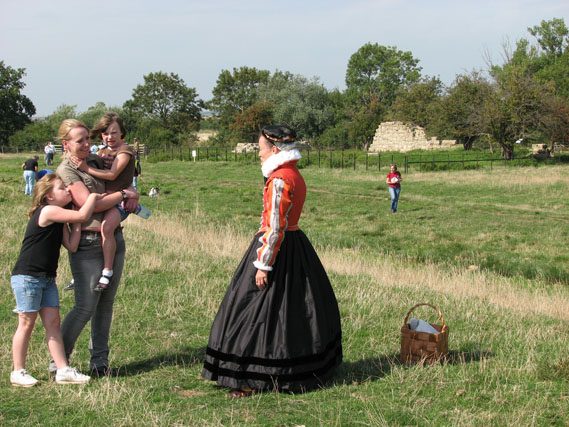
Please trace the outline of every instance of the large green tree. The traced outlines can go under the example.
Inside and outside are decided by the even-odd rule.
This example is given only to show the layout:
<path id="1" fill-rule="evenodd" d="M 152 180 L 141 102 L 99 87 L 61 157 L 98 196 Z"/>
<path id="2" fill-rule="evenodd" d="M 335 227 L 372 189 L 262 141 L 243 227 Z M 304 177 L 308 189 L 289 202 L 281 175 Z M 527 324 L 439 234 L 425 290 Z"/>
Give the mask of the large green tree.
<path id="1" fill-rule="evenodd" d="M 400 51 L 395 47 L 391 47 L 367 43 L 351 56 L 346 70 L 346 95 L 348 100 L 350 116 L 354 125 L 350 133 L 367 147 L 373 138 L 375 131 L 394 101 L 401 88 L 418 81 L 420 77 L 419 61 L 412 56 L 411 52 Z"/>
<path id="2" fill-rule="evenodd" d="M 36 121 L 26 125 L 23 129 L 17 131 L 9 137 L 9 146 L 16 150 L 41 150 L 47 141 L 53 141 L 55 136 L 49 123 L 42 121 Z"/>
<path id="3" fill-rule="evenodd" d="M 540 46 L 547 56 L 556 57 L 562 56 L 569 44 L 569 31 L 562 18 L 555 18 L 548 21 L 542 20 L 541 24 L 528 28 L 528 32 L 537 39 Z"/>
<path id="4" fill-rule="evenodd" d="M 229 125 L 229 129 L 238 140 L 245 142 L 255 142 L 263 126 L 273 123 L 274 104 L 269 102 L 260 101 L 247 108 L 241 113 L 235 114 L 233 122 Z"/>
<path id="5" fill-rule="evenodd" d="M 155 72 L 144 76 L 144 84 L 138 86 L 133 90 L 131 99 L 125 102 L 124 108 L 141 119 L 146 119 L 173 133 L 187 133 L 197 129 L 200 120 L 203 103 L 198 97 L 196 90 L 187 86 L 181 77 L 174 73 Z"/>
<path id="6" fill-rule="evenodd" d="M 0 144 L 7 144 L 9 137 L 17 131 L 22 129 L 31 122 L 31 118 L 36 112 L 35 106 L 29 98 L 21 93 L 26 84 L 21 80 L 25 75 L 25 69 L 21 68 L 15 69 L 4 63 L 4 61 L 0 61 Z"/>
<path id="7" fill-rule="evenodd" d="M 514 142 L 521 138 L 526 139 L 530 136 L 532 140 L 539 136 L 533 136 L 542 130 L 542 125 L 549 110 L 547 103 L 551 95 L 547 87 L 524 68 L 515 66 L 510 66 L 494 77 L 493 90 L 491 95 L 484 104 L 482 111 L 482 119 L 489 133 L 501 147 L 503 157 L 511 160 L 514 156 Z"/>
<path id="8" fill-rule="evenodd" d="M 233 72 L 226 70 L 222 70 L 218 77 L 216 84 L 212 92 L 213 98 L 207 105 L 219 119 L 220 126 L 227 128 L 234 120 L 236 114 L 242 113 L 257 101 L 256 88 L 260 85 L 267 82 L 271 72 L 264 70 L 259 70 L 253 67 L 243 66 L 239 68 L 233 68 Z"/>
<path id="9" fill-rule="evenodd" d="M 494 89 L 491 83 L 478 72 L 457 75 L 453 83 L 447 88 L 446 92 L 437 107 L 435 116 L 429 126 L 429 134 L 435 135 L 441 138 L 453 139 L 462 144 L 465 150 L 469 150 L 477 139 L 488 134 L 487 123 L 482 114 L 486 103 L 491 99 Z"/>
<path id="10" fill-rule="evenodd" d="M 429 129 L 436 117 L 444 90 L 444 86 L 440 79 L 436 77 L 425 77 L 420 81 L 402 89 L 398 94 L 392 106 L 392 115 L 393 119 L 420 126 Z"/>
<path id="11" fill-rule="evenodd" d="M 569 30 L 566 26 L 563 19 L 555 18 L 549 21 L 544 20 L 538 25 L 528 28 L 528 32 L 536 39 L 538 45 L 532 45 L 529 40 L 523 38 L 517 41 L 515 49 L 512 53 L 506 47 L 504 51 L 506 60 L 503 65 L 491 68 L 494 75 L 507 70 L 509 66 L 521 67 L 533 75 L 542 82 L 551 85 L 557 95 L 562 97 L 569 101 Z"/>
<path id="12" fill-rule="evenodd" d="M 273 118 L 275 122 L 290 124 L 296 131 L 299 139 L 313 140 L 323 133 L 326 128 L 333 125 L 334 113 L 327 90 L 316 78 L 310 79 L 300 75 L 293 75 L 287 72 L 276 72 L 266 83 L 259 86 L 257 92 L 259 100 L 272 103 L 274 107 Z"/>

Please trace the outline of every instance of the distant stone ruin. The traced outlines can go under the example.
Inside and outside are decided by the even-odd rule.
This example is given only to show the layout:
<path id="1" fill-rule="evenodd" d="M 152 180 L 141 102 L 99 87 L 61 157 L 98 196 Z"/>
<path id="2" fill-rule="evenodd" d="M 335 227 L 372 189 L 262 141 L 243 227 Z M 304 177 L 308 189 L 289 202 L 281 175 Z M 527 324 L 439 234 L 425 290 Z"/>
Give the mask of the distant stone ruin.
<path id="1" fill-rule="evenodd" d="M 532 144 L 532 154 L 536 157 L 545 158 L 549 158 L 551 155 L 549 147 L 545 144 Z"/>
<path id="2" fill-rule="evenodd" d="M 424 149 L 428 150 L 445 149 L 453 148 L 456 144 L 456 140 L 440 140 L 435 137 L 427 139 L 425 131 L 422 127 L 409 125 L 402 122 L 395 121 L 393 122 L 384 122 L 380 124 L 376 131 L 373 142 L 369 148 L 369 151 L 381 152 L 386 151 L 392 151 L 405 152 L 417 149 Z"/>
<path id="3" fill-rule="evenodd" d="M 235 154 L 236 153 L 248 153 L 253 152 L 258 148 L 258 144 L 256 143 L 238 143 L 234 149 Z"/>

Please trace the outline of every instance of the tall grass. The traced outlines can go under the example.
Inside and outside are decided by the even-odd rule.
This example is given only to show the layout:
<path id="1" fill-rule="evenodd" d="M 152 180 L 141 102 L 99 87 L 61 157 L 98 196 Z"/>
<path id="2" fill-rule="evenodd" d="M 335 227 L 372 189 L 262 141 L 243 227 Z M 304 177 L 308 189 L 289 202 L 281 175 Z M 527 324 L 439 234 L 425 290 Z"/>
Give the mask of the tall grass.
<path id="1" fill-rule="evenodd" d="M 209 328 L 235 268 L 259 223 L 262 181 L 257 165 L 165 163 L 143 164 L 142 192 L 159 185 L 162 194 L 159 199 L 142 198 L 154 212 L 147 222 L 133 215 L 124 223 L 128 249 L 126 269 L 116 302 L 111 340 L 111 364 L 121 372 L 120 377 L 98 379 L 85 386 L 61 386 L 47 380 L 47 350 L 39 323 L 32 338 L 27 369 L 43 382 L 37 388 L 19 389 L 9 386 L 11 337 L 16 325 L 9 276 L 23 237 L 29 200 L 23 194 L 18 159 L 0 157 L 0 222 L 4 236 L 0 251 L 0 272 L 5 291 L 0 296 L 0 423 L 4 425 L 235 425 L 374 425 L 568 425 L 569 401 L 569 364 L 568 349 L 569 293 L 564 274 L 567 265 L 563 249 L 569 229 L 565 194 L 569 171 L 561 166 L 531 169 L 509 169 L 497 175 L 482 171 L 414 173 L 404 177 L 399 213 L 391 216 L 383 177 L 361 171 L 325 171 L 305 167 L 303 171 L 309 190 L 301 225 L 313 242 L 329 274 L 338 299 L 342 317 L 344 361 L 334 379 L 321 390 L 299 395 L 268 393 L 237 401 L 227 399 L 224 392 L 200 377 Z M 407 310 L 422 300 L 431 302 L 441 310 L 450 329 L 450 360 L 438 365 L 403 365 L 399 363 L 400 329 Z M 88 330 L 80 338 L 71 362 L 86 371 L 88 367 Z M 70 277 L 66 253 L 62 252 L 58 283 L 63 286 Z M 68 312 L 74 302 L 71 294 L 61 291 L 62 314 Z M 421 307 L 414 315 L 439 323 L 433 310 Z"/>

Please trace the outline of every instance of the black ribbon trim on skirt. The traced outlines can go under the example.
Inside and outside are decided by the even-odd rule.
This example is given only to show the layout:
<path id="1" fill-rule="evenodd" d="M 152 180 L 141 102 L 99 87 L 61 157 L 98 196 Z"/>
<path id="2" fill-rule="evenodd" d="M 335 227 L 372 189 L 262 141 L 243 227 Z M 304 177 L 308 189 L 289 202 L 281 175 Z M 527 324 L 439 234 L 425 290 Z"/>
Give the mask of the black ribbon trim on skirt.
<path id="1" fill-rule="evenodd" d="M 206 349 L 206 354 L 216 359 L 239 364 L 246 364 L 259 365 L 269 367 L 290 367 L 305 364 L 315 363 L 323 361 L 328 358 L 331 351 L 340 344 L 340 351 L 341 349 L 341 331 L 327 346 L 323 352 L 315 354 L 286 359 L 271 359 L 255 357 L 241 356 L 221 352 L 213 349 L 208 346 Z"/>
<path id="2" fill-rule="evenodd" d="M 313 378 L 316 378 L 325 374 L 337 365 L 337 359 L 341 358 L 342 352 L 341 347 L 338 347 L 335 352 L 334 356 L 321 368 L 314 370 L 290 374 L 282 374 L 274 375 L 256 372 L 246 371 L 236 371 L 215 366 L 208 362 L 204 362 L 204 368 L 214 374 L 216 378 L 220 376 L 233 378 L 237 380 L 242 380 L 246 379 L 251 380 L 258 380 L 258 381 L 282 383 L 301 381 Z"/>

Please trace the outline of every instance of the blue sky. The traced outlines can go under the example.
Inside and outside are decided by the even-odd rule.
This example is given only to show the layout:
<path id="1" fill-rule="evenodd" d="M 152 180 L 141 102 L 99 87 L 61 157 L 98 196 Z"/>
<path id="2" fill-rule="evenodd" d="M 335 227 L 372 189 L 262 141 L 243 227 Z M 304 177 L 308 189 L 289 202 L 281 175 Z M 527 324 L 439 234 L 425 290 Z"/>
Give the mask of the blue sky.
<path id="1" fill-rule="evenodd" d="M 39 116 L 49 114 L 62 104 L 76 105 L 79 112 L 100 101 L 110 106 L 122 105 L 147 73 L 158 71 L 177 73 L 191 87 L 195 87 L 201 99 L 208 100 L 221 70 L 247 66 L 273 71 L 277 69 L 311 77 L 317 76 L 328 89 L 345 88 L 345 72 L 350 56 L 368 41 L 410 52 L 418 59 L 424 75 L 439 76 L 447 85 L 460 73 L 486 68 L 485 57 L 487 52 L 495 63 L 502 63 L 502 44 L 508 39 L 513 45 L 521 36 L 533 40 L 526 28 L 539 24 L 544 19 L 563 18 L 569 26 L 569 0 L 479 0 L 475 1 L 419 0 L 274 1 L 246 0 L 239 1 L 219 0 L 200 1 L 190 0 L 102 0 L 98 1 L 68 0 L 0 0 L 0 59 L 14 68 L 26 68 L 24 93 L 34 102 Z"/>

